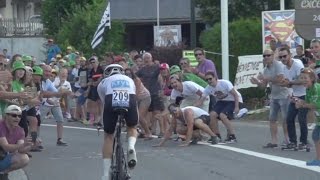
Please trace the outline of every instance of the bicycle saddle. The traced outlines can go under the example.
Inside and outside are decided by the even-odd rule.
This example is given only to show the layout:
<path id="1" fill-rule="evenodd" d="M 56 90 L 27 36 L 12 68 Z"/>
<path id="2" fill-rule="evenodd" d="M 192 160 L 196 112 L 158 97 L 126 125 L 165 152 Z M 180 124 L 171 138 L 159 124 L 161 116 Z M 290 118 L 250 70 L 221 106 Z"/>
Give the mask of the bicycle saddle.
<path id="1" fill-rule="evenodd" d="M 127 108 L 117 107 L 118 108 L 114 108 L 113 111 L 119 114 L 124 114 L 128 112 L 128 109 Z"/>

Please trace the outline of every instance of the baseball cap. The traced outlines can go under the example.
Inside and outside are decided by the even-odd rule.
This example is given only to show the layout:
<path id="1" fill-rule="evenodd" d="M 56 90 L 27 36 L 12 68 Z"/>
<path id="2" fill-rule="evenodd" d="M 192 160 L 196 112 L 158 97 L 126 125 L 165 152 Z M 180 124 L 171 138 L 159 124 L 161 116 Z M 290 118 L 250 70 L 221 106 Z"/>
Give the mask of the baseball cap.
<path id="1" fill-rule="evenodd" d="M 171 75 L 177 73 L 177 72 L 181 72 L 181 70 L 179 66 L 177 65 L 173 65 L 170 69 L 170 73 Z"/>
<path id="2" fill-rule="evenodd" d="M 53 42 L 55 40 L 52 39 L 48 39 L 48 42 Z"/>
<path id="3" fill-rule="evenodd" d="M 161 71 L 162 70 L 169 69 L 169 65 L 166 63 L 161 63 L 160 66 Z"/>
<path id="4" fill-rule="evenodd" d="M 82 56 L 81 58 L 80 56 L 80 61 L 86 61 L 86 58 Z"/>
<path id="5" fill-rule="evenodd" d="M 62 58 L 62 55 L 61 54 L 57 54 L 56 57 L 57 58 Z"/>
<path id="6" fill-rule="evenodd" d="M 33 58 L 31 56 L 27 55 L 23 55 L 22 57 L 22 61 L 25 61 L 23 62 L 28 61 L 32 61 Z"/>
<path id="7" fill-rule="evenodd" d="M 72 50 L 72 48 L 73 47 L 69 46 L 68 45 L 67 50 Z"/>
<path id="8" fill-rule="evenodd" d="M 95 56 L 91 56 L 93 57 L 90 57 L 89 61 L 96 60 L 97 62 L 98 58 Z"/>
<path id="9" fill-rule="evenodd" d="M 33 69 L 29 66 L 25 66 L 25 70 L 28 72 L 29 72 L 33 73 Z"/>
<path id="10" fill-rule="evenodd" d="M 120 56 L 115 56 L 114 59 L 114 63 L 119 63 L 117 62 L 125 61 L 124 57 Z"/>
<path id="11" fill-rule="evenodd" d="M 5 113 L 8 114 L 14 114 L 21 115 L 22 113 L 22 111 L 20 107 L 16 105 L 12 105 L 8 106 L 5 110 Z"/>

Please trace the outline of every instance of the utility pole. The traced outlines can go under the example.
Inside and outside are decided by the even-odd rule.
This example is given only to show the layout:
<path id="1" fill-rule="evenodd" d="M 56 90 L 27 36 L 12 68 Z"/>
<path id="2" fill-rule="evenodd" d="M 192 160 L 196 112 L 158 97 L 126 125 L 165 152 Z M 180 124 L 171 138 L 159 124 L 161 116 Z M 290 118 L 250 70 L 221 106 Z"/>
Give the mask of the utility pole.
<path id="1" fill-rule="evenodd" d="M 285 10 L 285 0 L 280 0 L 280 10 Z"/>
<path id="2" fill-rule="evenodd" d="M 222 78 L 228 80 L 229 80 L 229 47 L 228 28 L 228 1 L 230 0 L 221 0 L 221 39 L 222 57 Z"/>
<path id="3" fill-rule="evenodd" d="M 195 12 L 195 0 L 190 0 L 190 6 L 191 16 L 190 31 L 190 46 L 193 50 L 196 46 L 196 27 Z"/>

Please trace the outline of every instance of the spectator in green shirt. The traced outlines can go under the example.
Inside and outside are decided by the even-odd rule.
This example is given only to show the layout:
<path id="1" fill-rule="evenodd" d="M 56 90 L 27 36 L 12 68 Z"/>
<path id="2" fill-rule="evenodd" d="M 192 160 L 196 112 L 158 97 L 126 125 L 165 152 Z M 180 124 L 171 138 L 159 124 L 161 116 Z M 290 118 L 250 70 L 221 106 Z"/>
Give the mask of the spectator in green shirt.
<path id="1" fill-rule="evenodd" d="M 300 99 L 296 99 L 295 102 L 296 108 L 307 108 L 311 110 L 314 110 L 316 117 L 316 126 L 313 131 L 312 136 L 312 138 L 315 144 L 316 152 L 316 159 L 314 160 L 309 161 L 305 164 L 308 166 L 320 166 L 320 84 L 316 82 L 316 77 L 314 71 L 310 68 L 305 68 L 301 70 L 300 79 L 305 82 L 305 86 L 307 89 L 305 101 L 304 101 Z"/>
<path id="2" fill-rule="evenodd" d="M 208 84 L 202 79 L 196 75 L 192 73 L 182 72 L 179 66 L 178 65 L 174 65 L 170 67 L 170 75 L 174 75 L 174 74 L 178 75 L 181 79 L 183 81 L 190 81 L 194 82 L 199 85 L 205 88 Z"/>

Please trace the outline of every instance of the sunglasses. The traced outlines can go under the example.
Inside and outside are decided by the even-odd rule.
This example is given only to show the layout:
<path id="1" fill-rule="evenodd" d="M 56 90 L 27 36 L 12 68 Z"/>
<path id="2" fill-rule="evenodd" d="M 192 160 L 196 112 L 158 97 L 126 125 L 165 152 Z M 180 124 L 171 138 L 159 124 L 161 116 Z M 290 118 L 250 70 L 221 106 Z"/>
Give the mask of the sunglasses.
<path id="1" fill-rule="evenodd" d="M 214 79 L 212 78 L 208 78 L 204 79 L 208 82 L 208 81 L 212 81 Z"/>
<path id="2" fill-rule="evenodd" d="M 169 109 L 169 111 L 171 114 L 177 112 L 178 110 L 178 108 L 173 106 L 172 105 Z"/>
<path id="3" fill-rule="evenodd" d="M 273 55 L 271 54 L 265 54 L 263 55 L 264 59 L 265 57 L 269 57 Z"/>
<path id="4" fill-rule="evenodd" d="M 204 54 L 201 53 L 197 53 L 199 54 L 195 54 L 195 56 L 200 56 Z"/>
<path id="5" fill-rule="evenodd" d="M 8 115 L 9 115 L 14 118 L 18 118 L 16 117 L 21 118 L 21 115 L 13 114 L 8 113 Z"/>
<path id="6" fill-rule="evenodd" d="M 310 68 L 303 68 L 303 70 L 302 68 L 300 72 L 303 73 L 314 73 L 314 71 Z"/>
<path id="7" fill-rule="evenodd" d="M 312 38 L 311 43 L 320 42 L 320 40 L 318 39 L 313 39 Z"/>
<path id="8" fill-rule="evenodd" d="M 278 56 L 279 59 L 286 58 L 287 58 L 288 55 L 284 55 L 282 56 Z"/>

